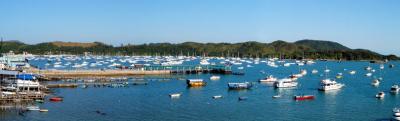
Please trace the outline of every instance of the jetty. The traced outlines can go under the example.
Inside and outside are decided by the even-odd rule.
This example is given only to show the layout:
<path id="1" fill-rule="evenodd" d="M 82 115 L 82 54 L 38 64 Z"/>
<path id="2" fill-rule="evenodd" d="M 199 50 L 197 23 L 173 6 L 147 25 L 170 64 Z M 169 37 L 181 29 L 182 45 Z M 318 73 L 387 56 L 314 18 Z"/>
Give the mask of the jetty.
<path id="1" fill-rule="evenodd" d="M 196 74 L 201 73 L 224 74 L 233 74 L 230 68 L 231 67 L 221 66 L 185 66 L 179 65 L 181 66 L 148 66 L 140 68 L 117 69 L 102 69 L 92 70 L 94 69 L 88 70 L 79 69 L 77 70 L 54 70 L 56 69 L 45 70 L 33 68 L 29 69 L 26 70 L 27 73 L 32 73 L 36 74 L 41 75 L 46 78 L 59 78 L 82 77 L 93 77 L 116 76 L 123 76 L 146 75 L 158 75 L 181 74 Z"/>

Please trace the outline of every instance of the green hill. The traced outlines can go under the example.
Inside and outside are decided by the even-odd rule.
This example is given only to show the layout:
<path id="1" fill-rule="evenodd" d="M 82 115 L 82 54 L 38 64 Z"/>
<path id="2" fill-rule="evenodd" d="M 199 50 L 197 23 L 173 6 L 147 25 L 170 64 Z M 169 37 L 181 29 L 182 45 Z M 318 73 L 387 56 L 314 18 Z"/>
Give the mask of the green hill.
<path id="1" fill-rule="evenodd" d="M 304 58 L 319 59 L 331 59 L 354 60 L 384 60 L 382 59 L 398 60 L 399 58 L 393 55 L 382 55 L 378 53 L 363 49 L 351 49 L 336 42 L 316 40 L 300 40 L 292 43 L 279 40 L 271 43 L 263 43 L 252 41 L 237 43 L 209 43 L 187 42 L 175 44 L 169 43 L 154 43 L 135 45 L 112 46 L 99 42 L 88 43 L 66 42 L 53 42 L 41 43 L 33 45 L 26 44 L 18 41 L 8 41 L 2 42 L 0 52 L 5 53 L 3 52 L 13 51 L 19 53 L 26 51 L 35 54 L 73 54 L 77 55 L 82 54 L 85 52 L 90 52 L 96 55 L 179 55 L 214 56 L 237 57 L 237 56 L 244 57 L 277 57 L 289 59 L 300 59 Z"/>

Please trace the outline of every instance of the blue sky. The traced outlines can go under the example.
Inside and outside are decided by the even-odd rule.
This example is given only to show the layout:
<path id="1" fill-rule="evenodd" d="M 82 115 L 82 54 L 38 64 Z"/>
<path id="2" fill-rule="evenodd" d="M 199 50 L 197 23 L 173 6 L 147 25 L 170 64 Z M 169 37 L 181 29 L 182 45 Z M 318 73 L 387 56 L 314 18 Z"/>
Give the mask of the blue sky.
<path id="1" fill-rule="evenodd" d="M 128 43 L 139 44 L 153 42 L 168 42 L 177 43 L 186 41 L 209 42 L 239 42 L 248 41 L 271 42 L 275 40 L 283 40 L 291 42 L 302 39 L 314 39 L 335 41 L 351 48 L 366 48 L 384 54 L 395 54 L 400 55 L 400 0 L 394 0 L 125 0 L 16 0 L 0 0 L 0 36 L 7 40 L 19 40 L 31 44 L 58 40 L 62 41 L 83 42 L 101 41 L 109 44 L 118 45 L 122 43 Z"/>

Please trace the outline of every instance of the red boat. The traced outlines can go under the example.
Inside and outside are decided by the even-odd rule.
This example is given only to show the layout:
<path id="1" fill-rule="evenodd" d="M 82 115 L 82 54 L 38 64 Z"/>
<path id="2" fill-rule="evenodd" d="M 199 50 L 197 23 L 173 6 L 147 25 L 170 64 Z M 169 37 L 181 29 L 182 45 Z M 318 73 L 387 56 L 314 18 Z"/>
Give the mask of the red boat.
<path id="1" fill-rule="evenodd" d="M 302 95 L 300 96 L 294 96 L 294 100 L 313 100 L 314 98 L 314 96 L 312 95 Z"/>
<path id="2" fill-rule="evenodd" d="M 63 98 L 61 97 L 53 97 L 48 100 L 52 101 L 56 101 L 54 102 L 63 101 Z"/>

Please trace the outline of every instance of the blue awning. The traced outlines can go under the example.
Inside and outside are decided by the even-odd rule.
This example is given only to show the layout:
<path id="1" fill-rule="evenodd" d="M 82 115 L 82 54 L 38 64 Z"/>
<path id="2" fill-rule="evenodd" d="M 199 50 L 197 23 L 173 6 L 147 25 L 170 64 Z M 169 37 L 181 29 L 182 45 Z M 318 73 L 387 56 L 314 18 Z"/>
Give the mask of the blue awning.
<path id="1" fill-rule="evenodd" d="M 18 79 L 29 80 L 35 80 L 36 79 L 35 75 L 31 74 L 18 74 L 17 77 Z"/>

